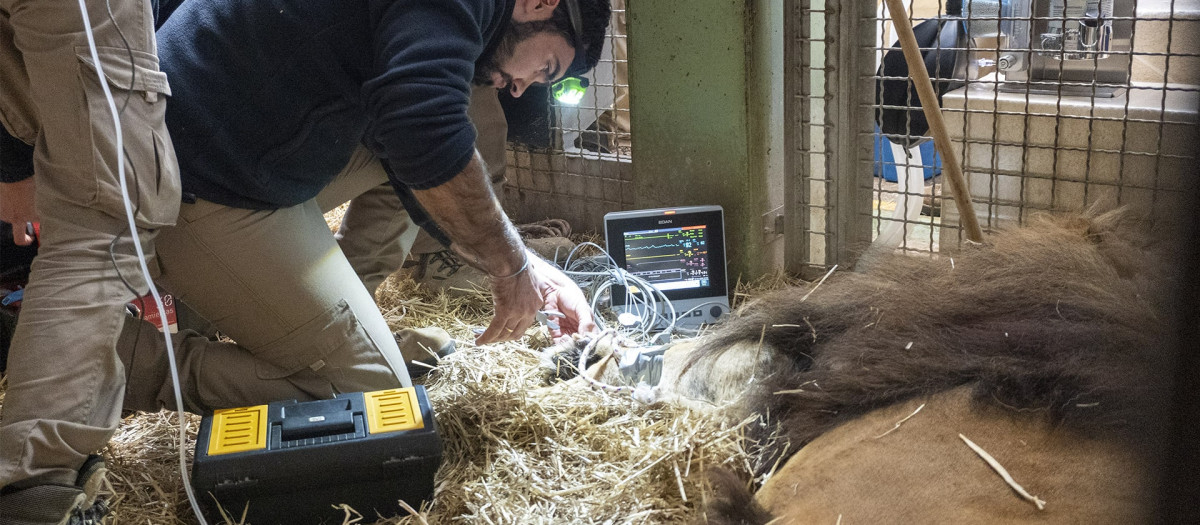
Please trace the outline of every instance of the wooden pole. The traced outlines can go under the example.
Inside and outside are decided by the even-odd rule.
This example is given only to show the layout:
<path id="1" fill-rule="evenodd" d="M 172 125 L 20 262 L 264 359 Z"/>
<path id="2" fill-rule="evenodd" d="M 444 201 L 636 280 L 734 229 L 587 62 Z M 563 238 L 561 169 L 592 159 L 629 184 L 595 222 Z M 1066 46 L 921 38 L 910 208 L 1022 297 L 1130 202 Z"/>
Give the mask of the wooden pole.
<path id="1" fill-rule="evenodd" d="M 983 242 L 983 235 L 973 208 L 958 158 L 952 152 L 950 138 L 940 111 L 940 106 L 912 28 L 911 22 L 901 0 L 885 0 L 900 42 L 908 67 L 909 75 L 915 86 L 937 150 L 941 154 L 943 171 L 947 176 L 967 239 L 976 242 Z"/>

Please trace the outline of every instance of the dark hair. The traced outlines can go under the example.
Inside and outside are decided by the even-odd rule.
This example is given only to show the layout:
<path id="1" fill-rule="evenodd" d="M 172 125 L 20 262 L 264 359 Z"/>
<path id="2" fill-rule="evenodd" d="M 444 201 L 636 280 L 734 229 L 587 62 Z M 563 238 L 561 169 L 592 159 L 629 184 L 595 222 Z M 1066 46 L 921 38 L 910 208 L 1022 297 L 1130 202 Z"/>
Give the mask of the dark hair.
<path id="1" fill-rule="evenodd" d="M 582 24 L 582 34 L 580 38 L 585 50 L 586 71 L 569 71 L 568 74 L 582 74 L 593 69 L 597 64 L 601 56 L 611 15 L 611 0 L 577 0 Z M 552 14 L 551 21 L 557 30 L 565 35 L 569 43 L 575 44 L 574 33 L 571 26 L 570 17 L 567 11 L 566 0 L 560 0 L 559 5 Z"/>
<path id="2" fill-rule="evenodd" d="M 490 75 L 499 69 L 499 65 L 511 57 L 518 43 L 536 34 L 546 32 L 560 35 L 575 48 L 576 42 L 567 9 L 563 6 L 568 2 L 561 0 L 558 8 L 553 11 L 549 19 L 524 22 L 512 21 L 494 50 L 477 64 L 473 82 L 480 85 L 490 84 Z M 565 76 L 581 76 L 594 68 L 600 59 L 610 15 L 610 0 L 577 0 L 580 10 L 582 30 L 581 40 L 584 49 L 582 54 L 577 50 L 572 62 L 565 71 Z"/>

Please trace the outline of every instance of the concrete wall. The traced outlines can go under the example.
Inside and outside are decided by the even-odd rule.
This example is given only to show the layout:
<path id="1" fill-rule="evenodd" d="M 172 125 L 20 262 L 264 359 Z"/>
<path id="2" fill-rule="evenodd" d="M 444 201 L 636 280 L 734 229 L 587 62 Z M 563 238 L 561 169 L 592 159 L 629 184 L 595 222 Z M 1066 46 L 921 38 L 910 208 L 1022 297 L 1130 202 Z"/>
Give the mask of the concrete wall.
<path id="1" fill-rule="evenodd" d="M 628 6 L 630 45 L 631 126 L 636 160 L 633 165 L 634 202 L 637 208 L 714 204 L 723 206 L 726 213 L 726 242 L 731 279 L 754 277 L 781 264 L 763 229 L 764 215 L 771 211 L 771 170 L 781 170 L 782 160 L 772 161 L 772 155 L 781 155 L 775 135 L 782 137 L 781 120 L 773 120 L 773 89 L 766 88 L 782 67 L 782 38 L 770 26 L 782 20 L 771 12 L 782 13 L 782 0 L 762 1 L 693 0 L 685 2 L 631 2 Z M 773 54 L 779 60 L 778 68 L 763 58 Z"/>
<path id="2" fill-rule="evenodd" d="M 994 93 L 989 89 L 960 89 L 944 96 L 945 116 L 956 154 L 960 156 L 978 219 L 985 228 L 1010 225 L 1043 210 L 1082 211 L 1095 202 L 1105 206 L 1128 205 L 1163 218 L 1185 217 L 1195 183 L 1198 93 L 1135 88 L 1126 95 L 1109 99 L 1008 93 Z M 943 205 L 943 225 L 958 224 L 957 210 L 949 201 Z M 942 246 L 953 246 L 958 242 L 956 230 L 942 228 Z"/>

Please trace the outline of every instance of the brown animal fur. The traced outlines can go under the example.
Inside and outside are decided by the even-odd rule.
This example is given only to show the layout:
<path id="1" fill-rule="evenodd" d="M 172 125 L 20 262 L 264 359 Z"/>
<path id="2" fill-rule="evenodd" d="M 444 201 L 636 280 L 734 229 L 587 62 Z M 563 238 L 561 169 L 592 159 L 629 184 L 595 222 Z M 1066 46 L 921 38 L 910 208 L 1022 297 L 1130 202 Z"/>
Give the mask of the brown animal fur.
<path id="1" fill-rule="evenodd" d="M 757 412 L 767 424 L 749 428 L 760 452 L 756 476 L 782 465 L 754 499 L 784 523 L 834 523 L 839 515 L 857 517 L 850 522 L 946 522 L 1038 519 L 1087 522 L 1085 514 L 1107 522 L 1142 521 L 1154 481 L 1147 473 L 1157 466 L 1172 347 L 1166 339 L 1171 280 L 1141 226 L 1119 211 L 1089 218 L 1046 218 L 1028 226 L 997 234 L 984 246 L 968 246 L 952 257 L 883 256 L 863 271 L 837 273 L 803 302 L 807 289 L 782 290 L 746 306 L 709 337 L 672 346 L 668 352 L 658 399 L 704 408 L 733 404 L 734 420 Z M 717 475 L 705 522 L 715 524 L 770 522 L 751 502 L 747 485 Z M 956 435 L 959 431 L 975 439 L 1050 502 L 1049 513 L 1032 512 Z M 932 405 L 895 435 L 873 440 L 927 399 Z M 620 381 L 610 359 L 592 366 L 589 374 L 610 383 Z"/>
<path id="2" fill-rule="evenodd" d="M 999 409 L 1030 424 L 1062 429 L 1083 442 L 1096 440 L 1120 443 L 1123 450 L 1158 451 L 1164 395 L 1169 385 L 1169 348 L 1163 302 L 1170 298 L 1168 280 L 1124 214 L 1111 213 L 1091 218 L 1052 219 L 995 236 L 987 246 L 969 247 L 953 257 L 936 260 L 899 256 L 887 258 L 866 272 L 837 274 L 802 303 L 803 290 L 788 290 L 770 295 L 744 308 L 694 354 L 689 368 L 704 368 L 703 362 L 739 344 L 762 341 L 781 355 L 745 401 L 745 411 L 762 413 L 769 423 L 758 437 L 764 445 L 759 475 L 840 425 L 848 425 L 877 409 L 963 387 L 976 411 Z M 766 440 L 770 432 L 780 432 L 782 439 Z M 1154 456 L 1140 458 L 1153 465 Z"/>
<path id="3" fill-rule="evenodd" d="M 1165 282 L 1149 254 L 1130 237 L 1121 235 L 1122 215 L 1108 214 L 1089 221 L 1079 218 L 1050 221 L 997 235 L 990 246 L 969 248 L 949 261 L 896 256 L 866 273 L 837 274 L 802 303 L 796 290 L 774 293 L 744 308 L 691 357 L 698 362 L 736 345 L 760 341 L 789 357 L 794 370 L 765 376 L 750 407 L 771 408 L 776 422 L 788 430 L 793 447 L 806 443 L 840 423 L 877 408 L 920 395 L 976 383 L 976 401 L 1036 413 L 1066 424 L 1089 428 L 1127 427 L 1157 413 L 1152 410 L 1164 390 L 1165 322 L 1158 300 L 1167 299 Z M 802 390 L 778 397 L 774 391 Z"/>
<path id="4" fill-rule="evenodd" d="M 706 515 L 703 521 L 706 525 L 745 525 L 769 522 L 773 517 L 756 500 L 744 481 L 737 478 L 734 474 L 725 470 L 716 469 L 709 472 L 709 479 L 712 489 L 712 497 L 706 504 Z"/>
<path id="5" fill-rule="evenodd" d="M 1087 437 L 1049 421 L 1002 408 L 982 407 L 972 401 L 972 388 L 967 386 L 890 406 L 845 423 L 820 436 L 798 452 L 763 485 L 754 499 L 778 518 L 772 525 L 796 525 L 812 523 L 934 523 L 979 524 L 1021 522 L 1111 524 L 1147 523 L 1154 500 L 1153 478 L 1139 456 L 1119 441 Z M 957 435 L 961 433 L 994 457 L 1027 492 L 1045 502 L 1044 510 L 1023 499 Z M 922 409 L 889 434 L 896 424 L 924 404 Z M 767 523 L 763 520 L 742 523 Z"/>

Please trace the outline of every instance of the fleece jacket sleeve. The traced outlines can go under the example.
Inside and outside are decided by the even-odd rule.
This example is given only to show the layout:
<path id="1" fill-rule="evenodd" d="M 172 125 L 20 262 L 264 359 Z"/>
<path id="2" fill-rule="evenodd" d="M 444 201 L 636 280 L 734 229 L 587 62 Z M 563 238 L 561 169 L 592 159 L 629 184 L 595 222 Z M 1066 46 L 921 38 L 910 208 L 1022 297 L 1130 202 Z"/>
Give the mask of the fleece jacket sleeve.
<path id="1" fill-rule="evenodd" d="M 414 189 L 428 189 L 449 180 L 464 169 L 474 152 L 475 131 L 466 113 L 475 62 L 484 48 L 484 29 L 496 12 L 495 3 L 466 0 L 408 0 L 376 3 L 374 17 L 379 24 L 375 34 L 376 75 L 364 84 L 363 91 L 371 122 L 365 138 L 366 144 L 390 162 L 398 183 Z"/>

